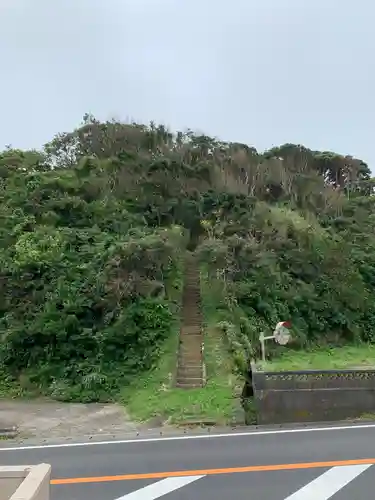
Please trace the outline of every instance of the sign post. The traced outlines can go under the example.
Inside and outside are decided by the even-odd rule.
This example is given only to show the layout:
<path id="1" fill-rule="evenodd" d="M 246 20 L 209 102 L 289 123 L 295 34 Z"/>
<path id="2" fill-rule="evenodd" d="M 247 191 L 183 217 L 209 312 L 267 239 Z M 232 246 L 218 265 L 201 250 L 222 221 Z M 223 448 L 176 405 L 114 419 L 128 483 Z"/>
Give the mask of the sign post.
<path id="1" fill-rule="evenodd" d="M 267 340 L 274 339 L 278 344 L 282 345 L 286 345 L 290 340 L 291 336 L 289 331 L 290 323 L 286 321 L 278 322 L 273 333 L 273 335 L 269 336 L 265 336 L 263 331 L 260 335 L 259 339 L 261 346 L 262 361 L 265 362 L 266 360 L 265 341 Z"/>

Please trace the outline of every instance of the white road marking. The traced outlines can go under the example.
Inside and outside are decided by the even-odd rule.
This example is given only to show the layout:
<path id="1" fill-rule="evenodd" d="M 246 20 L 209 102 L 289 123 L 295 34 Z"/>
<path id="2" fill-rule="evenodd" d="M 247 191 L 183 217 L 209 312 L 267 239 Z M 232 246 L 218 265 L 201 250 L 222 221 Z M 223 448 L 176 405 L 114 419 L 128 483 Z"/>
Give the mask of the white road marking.
<path id="1" fill-rule="evenodd" d="M 181 435 L 164 437 L 148 438 L 140 438 L 117 440 L 62 443 L 34 445 L 7 447 L 0 447 L 0 453 L 8 451 L 62 448 L 111 445 L 124 444 L 131 444 L 144 443 L 176 441 L 188 440 L 215 439 L 233 437 L 251 437 L 273 435 L 308 433 L 332 431 L 358 430 L 375 428 L 375 424 L 356 425 L 349 425 L 325 427 L 320 427 L 288 429 L 282 429 L 262 431 L 233 432 L 229 433 L 189 435 Z"/>
<path id="2" fill-rule="evenodd" d="M 174 491 L 183 487 L 199 479 L 205 477 L 201 475 L 200 476 L 178 477 L 170 477 L 149 485 L 145 487 L 125 495 L 116 499 L 117 500 L 154 500 Z"/>
<path id="3" fill-rule="evenodd" d="M 362 465 L 342 466 L 333 467 L 303 487 L 293 494 L 283 500 L 327 500 L 347 485 L 358 476 L 370 467 L 372 464 L 366 464 Z"/>

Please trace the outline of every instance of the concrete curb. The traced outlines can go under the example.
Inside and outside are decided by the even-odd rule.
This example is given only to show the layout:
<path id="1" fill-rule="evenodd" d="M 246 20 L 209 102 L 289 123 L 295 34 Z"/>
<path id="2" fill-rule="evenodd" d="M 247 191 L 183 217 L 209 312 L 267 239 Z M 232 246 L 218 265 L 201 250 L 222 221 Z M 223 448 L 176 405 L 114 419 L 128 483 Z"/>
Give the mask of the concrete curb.
<path id="1" fill-rule="evenodd" d="M 301 429 L 313 429 L 343 427 L 360 427 L 368 425 L 375 430 L 375 421 L 340 421 L 292 424 L 258 425 L 241 425 L 243 424 L 186 427 L 182 428 L 174 427 L 142 429 L 126 432 L 120 432 L 89 434 L 60 437 L 22 437 L 9 443 L 6 440 L 0 441 L 0 452 L 9 446 L 35 446 L 42 447 L 46 445 L 50 446 L 75 444 L 86 443 L 95 443 L 127 440 L 148 439 L 170 438 L 187 435 L 196 436 L 215 434 L 230 434 L 245 433 L 256 434 L 257 432 L 287 430 L 297 431 Z"/>
<path id="2" fill-rule="evenodd" d="M 198 420 L 192 419 L 191 420 L 187 420 L 179 422 L 175 426 L 179 428 L 188 427 L 212 427 L 217 425 L 217 421 L 208 419 L 201 420 L 197 419 Z"/>
<path id="3" fill-rule="evenodd" d="M 218 428 L 222 428 L 222 427 L 230 429 L 231 428 L 243 427 L 246 426 L 243 419 L 234 418 L 225 425 L 215 420 L 206 419 L 188 420 L 179 422 L 175 424 L 175 428 L 184 430 L 187 428 L 200 428 L 205 429 Z"/>

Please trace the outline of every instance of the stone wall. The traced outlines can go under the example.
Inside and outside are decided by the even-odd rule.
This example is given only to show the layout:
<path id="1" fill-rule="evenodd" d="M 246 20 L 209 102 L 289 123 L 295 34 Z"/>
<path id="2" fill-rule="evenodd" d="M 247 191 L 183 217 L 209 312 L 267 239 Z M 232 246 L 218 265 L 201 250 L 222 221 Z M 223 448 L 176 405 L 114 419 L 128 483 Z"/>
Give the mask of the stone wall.
<path id="1" fill-rule="evenodd" d="M 257 371 L 254 362 L 252 368 L 252 374 L 254 397 L 259 424 L 330 421 L 358 418 L 367 413 L 375 413 L 375 370 L 326 370 L 322 371 L 314 370 L 274 372 Z"/>

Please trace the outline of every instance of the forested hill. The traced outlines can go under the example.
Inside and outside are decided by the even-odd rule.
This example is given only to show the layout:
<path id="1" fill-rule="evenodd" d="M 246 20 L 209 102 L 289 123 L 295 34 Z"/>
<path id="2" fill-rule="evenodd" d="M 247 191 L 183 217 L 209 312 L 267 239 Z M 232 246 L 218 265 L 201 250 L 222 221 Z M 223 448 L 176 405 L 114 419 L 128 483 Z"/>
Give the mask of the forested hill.
<path id="1" fill-rule="evenodd" d="M 210 279 L 220 283 L 223 295 L 219 305 L 233 343 L 250 347 L 260 331 L 283 319 L 291 319 L 299 341 L 332 342 L 373 339 L 375 330 L 375 248 L 373 183 L 368 166 L 362 160 L 330 152 L 317 152 L 298 145 L 287 144 L 261 154 L 244 144 L 226 143 L 189 132 L 174 135 L 161 126 L 144 126 L 98 121 L 87 115 L 82 126 L 72 132 L 58 135 L 40 151 L 24 151 L 7 148 L 0 155 L 0 259 L 0 365 L 4 385 L 20 384 L 59 398 L 91 401 L 108 399 L 143 370 L 151 368 L 158 356 L 159 347 L 170 334 L 174 308 L 181 286 L 181 264 L 186 248 L 197 253 Z"/>

